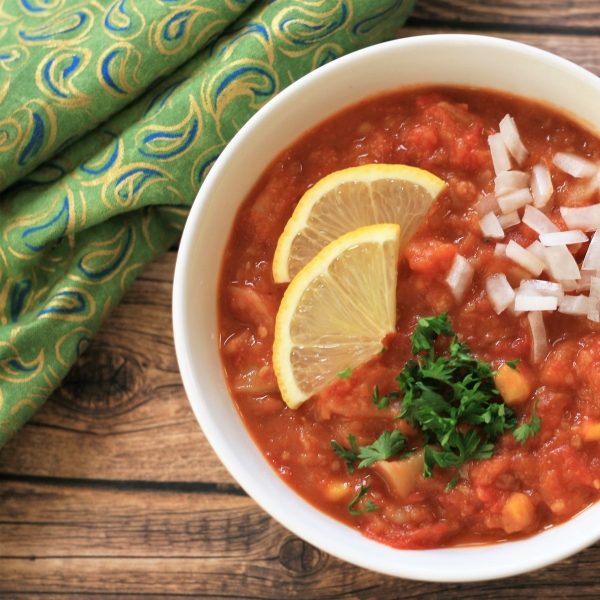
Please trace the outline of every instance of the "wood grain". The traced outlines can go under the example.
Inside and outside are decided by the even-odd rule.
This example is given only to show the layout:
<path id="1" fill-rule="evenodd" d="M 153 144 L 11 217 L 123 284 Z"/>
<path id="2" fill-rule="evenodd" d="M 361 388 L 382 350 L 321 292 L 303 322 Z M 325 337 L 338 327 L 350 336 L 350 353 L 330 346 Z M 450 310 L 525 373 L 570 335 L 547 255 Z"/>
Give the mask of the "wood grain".
<path id="1" fill-rule="evenodd" d="M 600 4 L 592 0 L 476 0 L 422 0 L 417 2 L 415 9 L 409 23 L 422 22 L 438 26 L 460 26 L 484 31 L 489 27 L 519 27 L 542 32 L 576 29 L 590 35 L 600 28 Z"/>

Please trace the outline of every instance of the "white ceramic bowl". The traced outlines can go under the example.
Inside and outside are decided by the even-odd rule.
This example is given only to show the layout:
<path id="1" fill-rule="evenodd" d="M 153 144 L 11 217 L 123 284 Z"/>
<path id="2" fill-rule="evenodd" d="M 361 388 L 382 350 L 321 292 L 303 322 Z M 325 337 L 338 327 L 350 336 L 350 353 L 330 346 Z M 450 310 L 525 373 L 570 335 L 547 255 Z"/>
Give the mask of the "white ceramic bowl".
<path id="1" fill-rule="evenodd" d="M 397 40 L 359 51 L 318 69 L 283 91 L 245 125 L 215 163 L 195 201 L 183 235 L 175 273 L 173 311 L 176 350 L 185 388 L 196 416 L 211 445 L 236 480 L 259 505 L 293 533 L 322 550 L 358 566 L 391 575 L 422 580 L 450 582 L 484 580 L 513 575 L 536 569 L 571 555 L 600 539 L 600 504 L 595 505 L 567 523 L 521 541 L 486 546 L 418 551 L 397 550 L 372 541 L 315 509 L 284 484 L 253 443 L 228 393 L 218 350 L 216 291 L 222 256 L 239 205 L 272 159 L 304 132 L 341 109 L 380 92 L 417 84 L 453 84 L 491 88 L 548 102 L 572 114 L 594 131 L 600 131 L 600 79 L 581 68 L 556 56 L 528 46 L 489 37 L 458 35 L 434 35 Z"/>

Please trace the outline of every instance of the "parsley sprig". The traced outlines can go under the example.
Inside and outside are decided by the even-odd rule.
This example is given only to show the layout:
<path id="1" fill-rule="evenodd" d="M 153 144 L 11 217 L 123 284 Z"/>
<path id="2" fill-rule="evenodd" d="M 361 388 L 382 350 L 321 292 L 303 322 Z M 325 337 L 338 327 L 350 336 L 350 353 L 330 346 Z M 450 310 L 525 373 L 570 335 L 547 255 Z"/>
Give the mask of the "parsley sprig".
<path id="1" fill-rule="evenodd" d="M 407 363 L 397 379 L 404 394 L 399 416 L 423 432 L 425 477 L 433 476 L 433 466 L 448 467 L 458 467 L 468 460 L 490 458 L 493 454 L 494 442 L 506 431 L 515 429 L 517 421 L 515 413 L 506 405 L 499 401 L 499 392 L 493 380 L 494 372 L 489 364 L 473 357 L 467 344 L 459 342 L 446 313 L 433 317 L 419 319 L 412 341 L 413 358 Z M 440 335 L 451 338 L 447 356 L 436 356 L 434 343 Z"/>
<path id="2" fill-rule="evenodd" d="M 529 437 L 534 438 L 541 428 L 541 418 L 537 416 L 536 411 L 538 401 L 537 398 L 534 402 L 532 410 L 532 415 L 530 421 L 524 421 L 520 426 L 515 429 L 513 433 L 517 441 L 522 443 L 524 445 Z"/>
<path id="3" fill-rule="evenodd" d="M 368 467 L 381 460 L 386 460 L 400 454 L 405 447 L 406 443 L 406 438 L 399 429 L 395 429 L 391 432 L 385 430 L 376 441 L 369 445 L 358 448 L 355 437 L 352 433 L 348 437 L 350 445 L 350 450 L 344 447 L 336 441 L 332 441 L 331 445 L 336 453 L 345 460 L 349 473 L 353 473 L 355 461 L 361 460 L 357 467 L 360 469 Z"/>

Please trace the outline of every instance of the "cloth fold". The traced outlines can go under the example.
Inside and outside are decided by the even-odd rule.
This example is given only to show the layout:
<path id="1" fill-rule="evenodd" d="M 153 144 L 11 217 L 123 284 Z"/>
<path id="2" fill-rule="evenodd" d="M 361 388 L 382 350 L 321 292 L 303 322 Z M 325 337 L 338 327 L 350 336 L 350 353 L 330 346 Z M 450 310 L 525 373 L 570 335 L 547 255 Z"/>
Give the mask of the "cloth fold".
<path id="1" fill-rule="evenodd" d="M 92 339 L 105 318 L 143 268 L 178 239 L 194 197 L 216 158 L 241 126 L 273 96 L 306 73 L 346 53 L 393 37 L 411 10 L 414 0 L 160 0 L 142 3 L 135 0 L 75 3 L 64 0 L 20 0 L 10 13 L 0 6 L 0 26 L 10 24 L 0 42 L 0 118 L 0 371 L 0 445 L 6 442 L 50 395 Z"/>

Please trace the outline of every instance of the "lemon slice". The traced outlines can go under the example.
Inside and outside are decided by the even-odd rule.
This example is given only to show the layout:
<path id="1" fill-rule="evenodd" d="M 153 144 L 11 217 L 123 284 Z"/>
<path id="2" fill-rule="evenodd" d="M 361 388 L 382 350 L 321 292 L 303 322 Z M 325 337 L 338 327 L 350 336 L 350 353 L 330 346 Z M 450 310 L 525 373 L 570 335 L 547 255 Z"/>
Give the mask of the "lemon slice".
<path id="1" fill-rule="evenodd" d="M 400 227 L 395 224 L 380 224 L 360 228 L 344 235 L 327 246 L 295 276 L 284 294 L 276 319 L 273 353 L 273 365 L 283 399 L 290 408 L 295 408 L 336 379 L 338 373 L 357 367 L 379 353 L 382 348 L 382 339 L 396 328 L 396 288 L 400 233 Z"/>
<path id="2" fill-rule="evenodd" d="M 279 239 L 273 262 L 273 276 L 276 283 L 288 282 L 325 246 L 342 235 L 363 226 L 380 223 L 395 223 L 401 225 L 402 235 L 400 247 L 415 233 L 435 199 L 446 185 L 442 180 L 424 170 L 404 165 L 371 164 L 338 171 L 326 176 L 304 194 Z"/>

